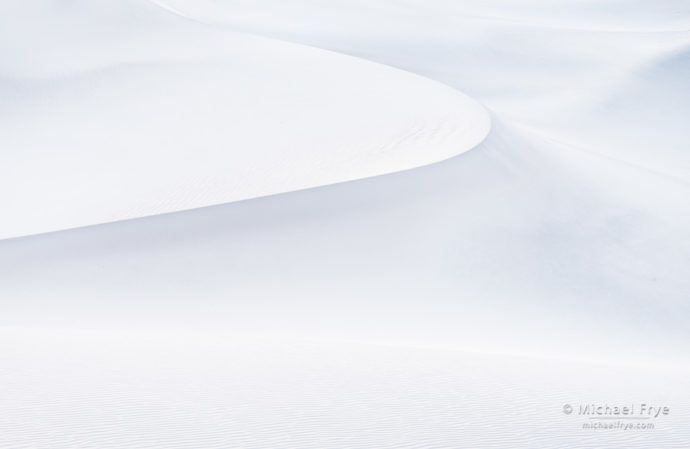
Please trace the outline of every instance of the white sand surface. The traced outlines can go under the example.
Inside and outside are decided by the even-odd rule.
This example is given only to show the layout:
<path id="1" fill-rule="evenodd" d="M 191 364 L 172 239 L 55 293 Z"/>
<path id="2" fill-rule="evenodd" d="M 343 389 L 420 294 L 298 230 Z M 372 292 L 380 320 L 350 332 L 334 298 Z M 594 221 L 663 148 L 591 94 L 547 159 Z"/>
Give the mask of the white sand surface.
<path id="1" fill-rule="evenodd" d="M 3 14 L 4 39 L 14 45 L 0 63 L 0 89 L 7 94 L 0 131 L 0 196 L 4 215 L 0 227 L 0 239 L 207 206 L 409 169 L 454 156 L 476 145 L 488 132 L 489 118 L 481 106 L 458 91 L 425 78 L 371 62 L 310 47 L 215 29 L 171 14 L 144 1 L 126 1 L 116 7 L 105 2 L 79 1 L 69 6 L 32 0 Z M 34 44 L 41 46 L 38 53 L 29 52 Z"/>
<path id="2" fill-rule="evenodd" d="M 425 1 L 191 0 L 55 2 L 34 0 L 0 7 L 0 151 L 0 382 L 0 448 L 636 448 L 690 448 L 690 199 L 687 73 L 690 9 L 684 1 Z M 669 407 L 668 415 L 617 420 L 578 413 L 586 404 Z M 615 422 L 652 427 L 589 429 L 584 424 Z"/>

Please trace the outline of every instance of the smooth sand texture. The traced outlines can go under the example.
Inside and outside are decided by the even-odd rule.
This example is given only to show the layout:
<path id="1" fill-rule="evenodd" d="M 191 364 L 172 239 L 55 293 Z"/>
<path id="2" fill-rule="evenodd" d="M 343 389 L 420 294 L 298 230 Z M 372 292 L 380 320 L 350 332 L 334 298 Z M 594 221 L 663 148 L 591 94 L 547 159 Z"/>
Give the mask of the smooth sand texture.
<path id="1" fill-rule="evenodd" d="M 163 0 L 152 2 L 28 2 L 12 9 L 23 21 L 3 20 L 2 94 L 11 99 L 0 111 L 3 148 L 21 136 L 29 143 L 22 151 L 5 151 L 3 220 L 16 236 L 65 227 L 69 209 L 82 225 L 118 219 L 110 223 L 0 240 L 0 382 L 0 448 L 571 448 L 690 448 L 690 275 L 690 189 L 687 176 L 687 90 L 684 85 L 690 16 L 686 2 L 494 1 L 207 1 Z M 654 425 L 654 429 L 584 429 L 591 416 L 577 415 L 579 405 L 644 405 L 669 407 L 670 414 L 638 421 Z M 93 123 L 84 130 L 110 163 L 94 173 L 96 161 L 32 155 L 54 142 L 67 152 L 85 143 L 64 130 L 79 128 L 76 112 Z M 92 93 L 139 107 L 121 115 L 143 126 L 122 135 L 131 145 L 117 146 L 116 133 Z M 34 209 L 44 217 L 8 214 L 44 192 L 60 191 L 82 175 L 97 180 L 102 189 L 61 191 L 65 201 Z M 131 190 L 118 182 L 107 202 L 101 195 L 130 157 L 149 161 L 148 169 L 129 175 Z M 257 175 L 236 186 L 223 173 L 242 174 L 238 162 L 251 160 Z M 37 178 L 30 169 L 41 164 L 72 170 L 70 179 L 60 179 L 60 170 Z M 232 195 L 295 189 L 316 187 L 232 203 Z M 214 150 L 216 143 L 230 144 L 240 138 L 253 152 Z M 64 89 L 63 82 L 74 84 L 58 103 L 36 89 Z M 144 186 L 164 200 L 145 202 L 139 192 Z M 88 220 L 116 212 L 143 218 Z M 183 105 L 209 115 L 173 115 Z M 243 121 L 225 135 L 225 116 Z M 93 75 L 116 59 L 129 64 Z M 30 54 L 41 43 L 54 51 Z M 334 102 L 348 107 L 321 110 Z M 245 89 L 224 91 L 225 83 Z"/>
<path id="2" fill-rule="evenodd" d="M 425 78 L 371 62 L 309 47 L 220 30 L 178 17 L 145 2 L 127 1 L 99 12 L 99 2 L 77 2 L 68 7 L 54 3 L 54 16 L 41 17 L 28 6 L 42 2 L 31 1 L 6 14 L 3 21 L 11 22 L 17 15 L 30 23 L 34 33 L 50 35 L 37 55 L 9 53 L 0 67 L 6 75 L 2 89 L 9 94 L 3 107 L 8 113 L 0 123 L 0 187 L 4 218 L 0 224 L 0 238 L 8 238 L 195 208 L 395 172 L 442 160 L 472 148 L 488 134 L 489 117 L 480 105 L 459 92 Z M 5 38 L 19 52 L 29 39 L 27 29 L 8 22 Z M 65 61 L 55 62 L 55 54 L 61 54 Z"/>

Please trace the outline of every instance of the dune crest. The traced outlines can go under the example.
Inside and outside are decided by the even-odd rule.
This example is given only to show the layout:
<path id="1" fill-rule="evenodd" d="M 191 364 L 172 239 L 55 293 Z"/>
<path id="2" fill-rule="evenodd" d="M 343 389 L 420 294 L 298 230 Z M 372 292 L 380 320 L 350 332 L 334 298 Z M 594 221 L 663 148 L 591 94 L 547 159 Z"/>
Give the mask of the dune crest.
<path id="1" fill-rule="evenodd" d="M 2 89 L 11 92 L 3 107 L 13 113 L 0 121 L 0 199 L 5 216 L 0 225 L 1 239 L 185 210 L 368 177 L 421 166 L 457 155 L 477 145 L 489 131 L 489 116 L 479 104 L 455 90 L 419 76 L 360 59 L 310 47 L 220 30 L 179 18 L 159 8 L 147 8 L 147 2 L 128 3 L 98 15 L 87 2 L 74 2 L 68 7 L 54 3 L 65 22 L 45 48 L 46 56 L 30 60 L 8 58 L 0 72 L 6 74 Z M 120 29 L 92 32 L 111 16 L 121 17 Z M 11 40 L 19 51 L 26 31 L 9 29 Z M 55 53 L 63 56 L 58 64 L 50 62 Z"/>

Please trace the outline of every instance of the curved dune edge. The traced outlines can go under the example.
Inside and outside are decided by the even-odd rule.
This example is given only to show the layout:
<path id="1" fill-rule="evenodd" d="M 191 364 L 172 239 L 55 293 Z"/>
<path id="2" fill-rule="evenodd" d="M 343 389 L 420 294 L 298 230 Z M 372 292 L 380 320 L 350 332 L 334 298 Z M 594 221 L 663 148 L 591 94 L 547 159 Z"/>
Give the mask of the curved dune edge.
<path id="1" fill-rule="evenodd" d="M 2 146 L 14 149 L 0 167 L 0 191 L 13 193 L 0 198 L 7 218 L 0 226 L 0 239 L 5 239 L 181 211 L 376 176 L 431 164 L 460 154 L 478 145 L 489 133 L 490 121 L 487 111 L 474 100 L 440 83 L 397 69 L 329 51 L 237 33 L 219 33 L 161 10 L 166 27 L 147 43 L 151 55 L 140 54 L 105 62 L 76 52 L 73 61 L 55 69 L 40 67 L 9 80 L 17 113 L 0 121 Z M 176 47 L 174 53 L 160 55 L 160 46 Z M 194 53 L 199 44 L 207 44 L 201 55 Z M 126 54 L 127 48 L 112 53 Z"/>

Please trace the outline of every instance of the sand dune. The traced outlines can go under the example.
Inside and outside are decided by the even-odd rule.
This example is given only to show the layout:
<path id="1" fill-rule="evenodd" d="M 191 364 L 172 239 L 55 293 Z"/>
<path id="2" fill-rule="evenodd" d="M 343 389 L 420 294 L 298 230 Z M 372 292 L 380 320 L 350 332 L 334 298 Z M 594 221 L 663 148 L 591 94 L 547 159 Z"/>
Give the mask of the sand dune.
<path id="1" fill-rule="evenodd" d="M 84 36 L 72 29 L 58 31 L 35 62 L 10 57 L 2 68 L 6 74 L 4 90 L 13 93 L 3 107 L 12 113 L 1 122 L 0 145 L 7 149 L 0 164 L 0 188 L 5 216 L 0 227 L 1 239 L 218 204 L 409 169 L 454 156 L 476 145 L 486 135 L 490 121 L 482 107 L 461 93 L 427 79 L 384 66 L 322 50 L 230 32 L 222 32 L 171 15 L 160 9 L 149 10 L 134 1 L 128 8 L 142 16 L 123 19 L 120 28 L 91 35 L 96 23 L 110 24 L 112 10 L 101 16 L 78 1 L 70 7 L 54 5 L 64 23 L 89 33 L 91 48 L 78 48 Z M 27 31 L 10 29 L 8 39 L 21 45 Z M 56 67 L 50 63 L 54 53 L 65 54 L 66 61 Z"/>
<path id="2" fill-rule="evenodd" d="M 685 2 L 498 1 L 482 2 L 239 1 L 223 2 L 177 0 L 55 3 L 45 0 L 2 6 L 0 65 L 0 118 L 2 214 L 0 249 L 0 379 L 7 387 L 0 395 L 0 447 L 62 447 L 493 448 L 688 448 L 690 341 L 690 219 L 685 117 L 690 104 L 684 84 L 690 12 Z M 655 429 L 586 430 L 591 417 L 565 411 L 565 404 L 628 404 L 669 406 L 671 414 L 647 420 Z M 26 50 L 39 45 L 49 50 L 32 56 Z"/>

